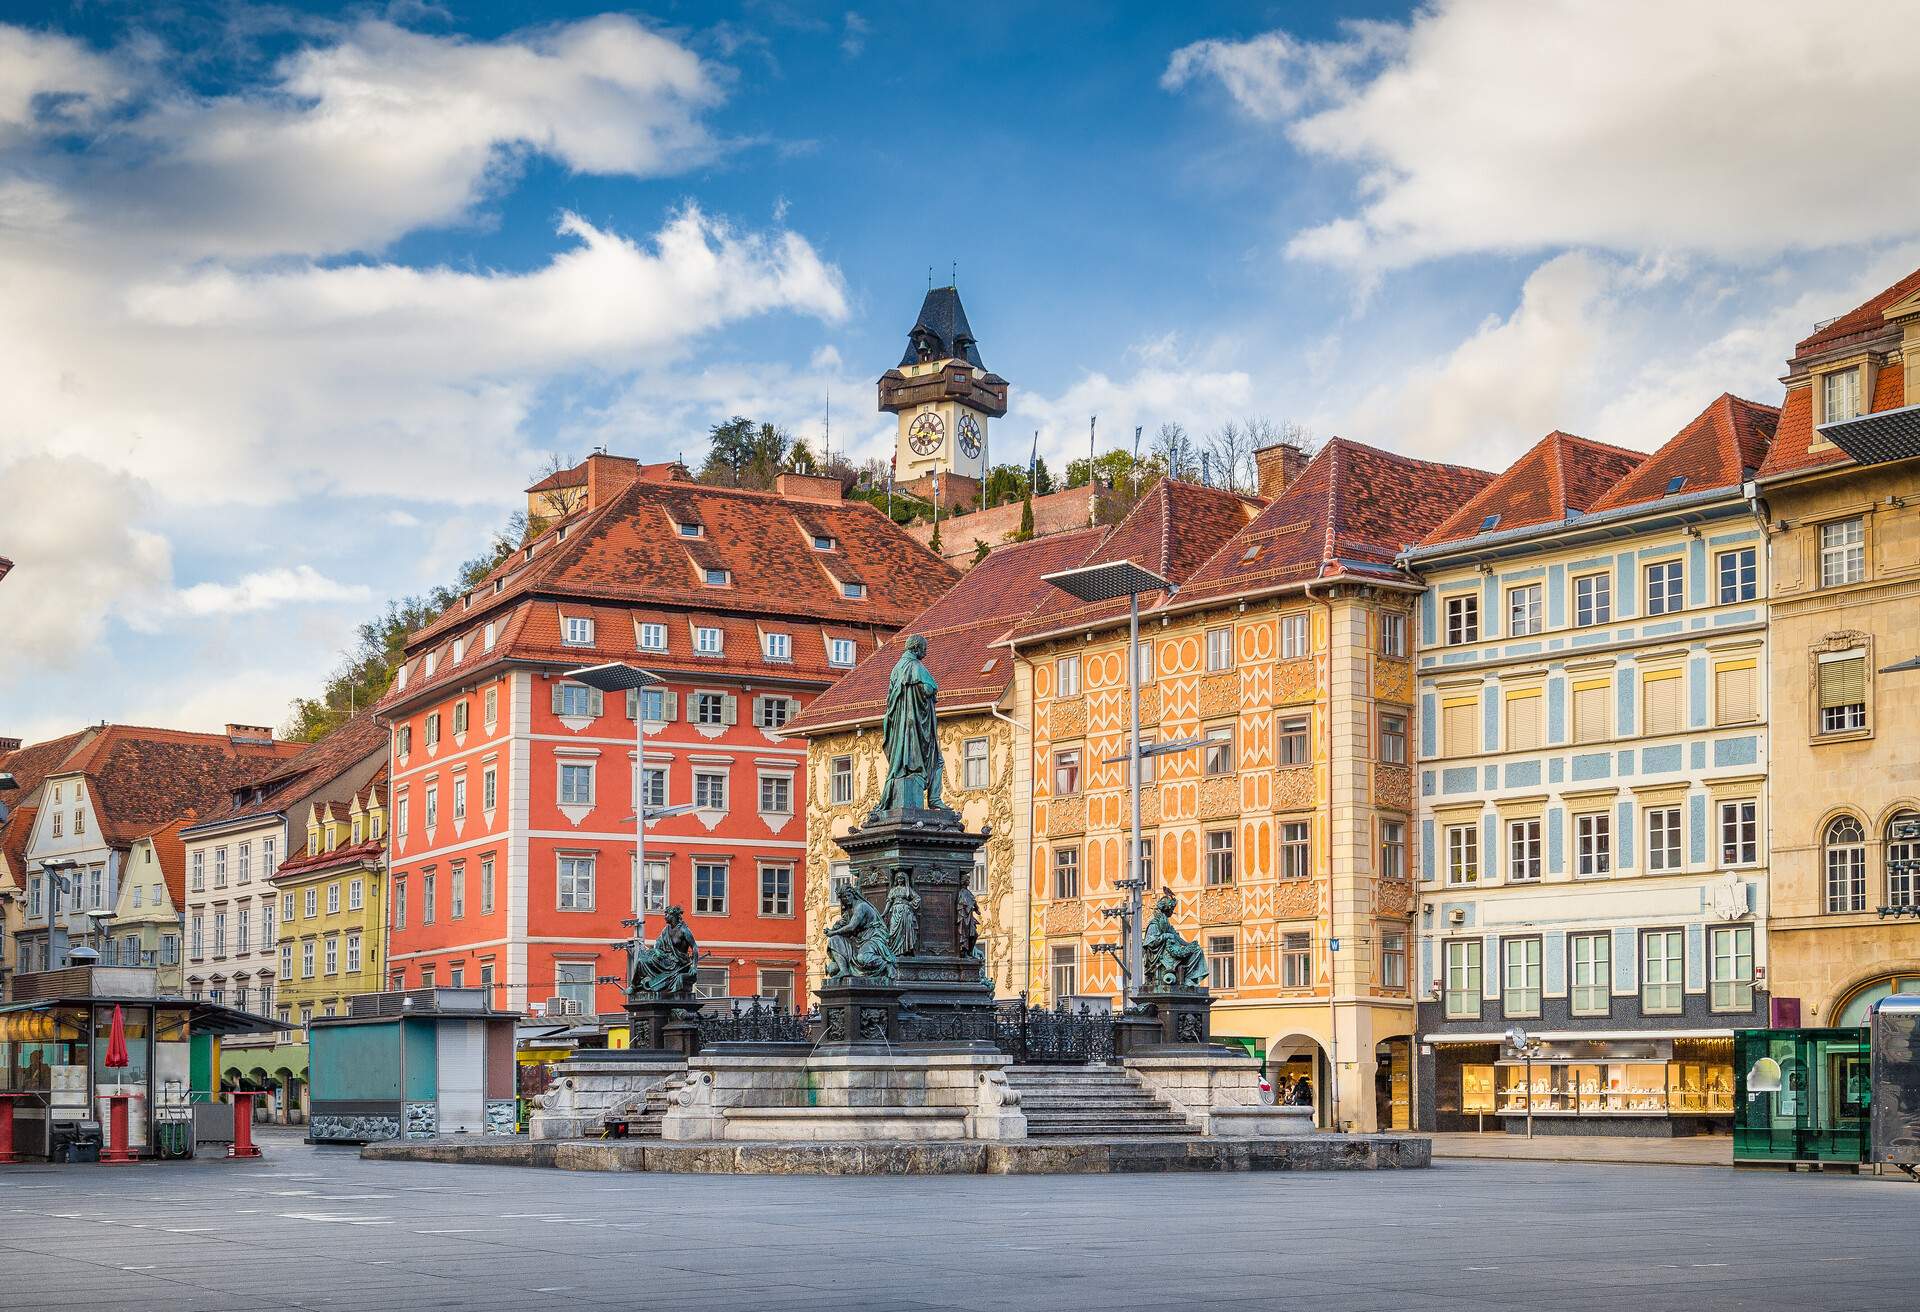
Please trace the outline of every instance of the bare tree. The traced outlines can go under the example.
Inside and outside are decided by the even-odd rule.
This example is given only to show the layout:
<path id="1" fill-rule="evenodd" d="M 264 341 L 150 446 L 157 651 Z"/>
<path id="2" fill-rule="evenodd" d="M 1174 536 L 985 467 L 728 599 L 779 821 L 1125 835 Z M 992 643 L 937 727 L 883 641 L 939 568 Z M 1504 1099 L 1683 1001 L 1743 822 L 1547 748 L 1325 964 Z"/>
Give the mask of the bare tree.
<path id="1" fill-rule="evenodd" d="M 1252 456 L 1257 444 L 1252 427 L 1229 419 L 1203 439 L 1201 445 L 1205 478 L 1211 485 L 1238 492 L 1255 490 L 1258 484 Z"/>
<path id="2" fill-rule="evenodd" d="M 580 482 L 548 488 L 537 494 L 537 506 L 531 508 L 525 519 L 525 536 L 529 540 L 540 535 L 550 525 L 584 506 L 587 495 L 586 481 L 583 475 Z M 564 453 L 550 451 L 533 475 L 533 482 L 537 483 L 572 470 L 577 462 Z"/>
<path id="3" fill-rule="evenodd" d="M 1176 479 L 1193 480 L 1199 475 L 1198 451 L 1184 426 L 1177 422 L 1168 422 L 1161 425 L 1150 446 L 1151 455 L 1160 462 L 1168 476 Z"/>

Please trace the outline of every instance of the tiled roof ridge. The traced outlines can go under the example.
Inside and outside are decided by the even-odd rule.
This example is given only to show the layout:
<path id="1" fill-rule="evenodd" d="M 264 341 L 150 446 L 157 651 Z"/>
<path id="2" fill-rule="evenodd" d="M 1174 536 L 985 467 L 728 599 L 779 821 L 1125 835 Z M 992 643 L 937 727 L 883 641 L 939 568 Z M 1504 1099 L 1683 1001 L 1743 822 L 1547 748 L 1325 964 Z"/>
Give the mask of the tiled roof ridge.
<path id="1" fill-rule="evenodd" d="M 1793 355 L 1794 361 L 1854 337 L 1866 336 L 1887 329 L 1883 310 L 1920 288 L 1920 268 L 1916 268 L 1846 311 L 1828 320 L 1796 343 Z"/>

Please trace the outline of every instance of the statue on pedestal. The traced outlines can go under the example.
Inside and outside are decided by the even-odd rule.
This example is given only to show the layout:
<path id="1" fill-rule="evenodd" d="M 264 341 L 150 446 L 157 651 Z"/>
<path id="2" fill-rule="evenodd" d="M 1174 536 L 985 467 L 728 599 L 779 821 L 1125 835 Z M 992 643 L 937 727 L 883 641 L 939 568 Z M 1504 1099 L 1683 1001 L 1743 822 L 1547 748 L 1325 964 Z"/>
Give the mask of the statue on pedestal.
<path id="1" fill-rule="evenodd" d="M 1147 990 L 1153 992 L 1203 992 L 1210 976 L 1204 952 L 1198 944 L 1183 937 L 1174 926 L 1171 917 L 1178 904 L 1172 892 L 1163 892 L 1156 903 L 1154 913 L 1145 929 L 1144 964 Z"/>
<path id="2" fill-rule="evenodd" d="M 895 971 L 895 956 L 888 928 L 872 905 L 850 884 L 841 884 L 837 895 L 842 917 L 826 929 L 828 956 L 826 978 L 830 981 L 864 980 L 880 983 L 892 983 Z"/>
<path id="3" fill-rule="evenodd" d="M 886 901 L 885 921 L 893 952 L 898 957 L 913 955 L 918 945 L 919 933 L 918 916 L 921 900 L 912 885 L 912 876 L 910 870 L 900 869 L 893 873 Z"/>
<path id="4" fill-rule="evenodd" d="M 972 959 L 979 964 L 982 980 L 986 982 L 985 950 L 979 939 L 979 908 L 977 900 L 970 887 L 964 884 L 958 890 L 955 907 L 955 940 L 959 954 Z"/>
<path id="5" fill-rule="evenodd" d="M 936 704 L 938 684 L 923 662 L 927 649 L 926 638 L 916 634 L 907 639 L 904 650 L 891 675 L 882 735 L 889 767 L 877 809 L 881 812 L 898 809 L 942 809 L 943 764 L 937 737 Z"/>
<path id="6" fill-rule="evenodd" d="M 650 948 L 632 955 L 628 991 L 630 996 L 684 997 L 693 995 L 699 957 L 697 942 L 685 923 L 682 908 L 676 905 L 667 907 L 664 926 Z"/>

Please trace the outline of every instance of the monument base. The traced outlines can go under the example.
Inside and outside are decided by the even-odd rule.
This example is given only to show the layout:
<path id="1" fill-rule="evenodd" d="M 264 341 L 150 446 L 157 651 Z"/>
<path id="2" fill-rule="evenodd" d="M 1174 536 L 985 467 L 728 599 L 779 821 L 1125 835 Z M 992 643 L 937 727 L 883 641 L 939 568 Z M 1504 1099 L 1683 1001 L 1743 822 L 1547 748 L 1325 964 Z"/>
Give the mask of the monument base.
<path id="1" fill-rule="evenodd" d="M 1275 1106 L 1263 1102 L 1258 1064 L 1248 1057 L 1225 1047 L 1182 1051 L 1163 1048 L 1154 1053 L 1139 1053 L 1126 1058 L 1123 1065 L 1151 1092 L 1173 1106 L 1197 1133 L 1217 1137 L 1279 1137 L 1310 1133 L 1313 1128 L 1312 1108 Z"/>
<path id="2" fill-rule="evenodd" d="M 637 1112 L 650 1089 L 686 1071 L 686 1059 L 674 1053 L 625 1050 L 598 1050 L 557 1063 L 553 1070 L 554 1084 L 532 1100 L 528 1132 L 534 1141 L 599 1136 L 609 1118 Z"/>
<path id="3" fill-rule="evenodd" d="M 1168 1049 L 1217 1051 L 1211 1040 L 1210 1023 L 1210 993 L 1199 991 L 1141 993 L 1135 996 L 1133 1008 L 1115 1023 L 1116 1051 L 1119 1055 Z"/>
<path id="4" fill-rule="evenodd" d="M 682 1060 L 699 1051 L 699 1033 L 690 1016 L 702 1006 L 700 998 L 641 997 L 630 999 L 625 1006 L 629 1019 L 629 1050 L 636 1053 L 670 1054 Z"/>
<path id="5" fill-rule="evenodd" d="M 896 985 L 860 978 L 835 980 L 822 986 L 817 993 L 821 1021 L 817 1042 L 822 1050 L 877 1048 L 884 1049 L 900 1042 L 901 991 Z"/>
<path id="6" fill-rule="evenodd" d="M 686 1083 L 675 1093 L 661 1129 L 668 1141 L 757 1140 L 909 1140 L 932 1139 L 1005 1140 L 1026 1138 L 1026 1119 L 1004 1074 L 1011 1061 L 999 1052 L 882 1049 L 874 1047 L 805 1053 L 706 1052 L 689 1062 Z"/>

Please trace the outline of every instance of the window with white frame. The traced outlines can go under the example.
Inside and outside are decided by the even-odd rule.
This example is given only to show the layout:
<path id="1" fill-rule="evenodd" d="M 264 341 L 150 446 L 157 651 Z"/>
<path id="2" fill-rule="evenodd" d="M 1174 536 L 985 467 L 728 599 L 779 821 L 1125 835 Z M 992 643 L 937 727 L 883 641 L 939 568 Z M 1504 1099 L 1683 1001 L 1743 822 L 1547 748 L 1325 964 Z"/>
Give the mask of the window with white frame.
<path id="1" fill-rule="evenodd" d="M 1135 651 L 1137 681 L 1143 686 L 1154 680 L 1156 669 L 1154 651 L 1154 644 L 1151 639 L 1141 639 Z"/>
<path id="2" fill-rule="evenodd" d="M 1830 423 L 1855 418 L 1861 414 L 1861 370 L 1856 366 L 1825 374 L 1822 379 L 1823 395 L 1823 423 Z"/>
<path id="3" fill-rule="evenodd" d="M 1281 659 L 1297 659 L 1310 655 L 1309 615 L 1302 613 L 1283 616 L 1280 621 Z"/>
<path id="4" fill-rule="evenodd" d="M 962 786 L 969 789 L 984 789 L 990 784 L 988 739 L 981 737 L 964 740 L 962 755 Z"/>
<path id="5" fill-rule="evenodd" d="M 464 820 L 467 814 L 467 781 L 465 775 L 456 775 L 452 783 L 452 818 L 456 821 Z"/>
<path id="6" fill-rule="evenodd" d="M 641 650 L 656 651 L 665 651 L 667 647 L 667 627 L 664 623 L 644 622 L 638 626 L 638 644 Z"/>
<path id="7" fill-rule="evenodd" d="M 1473 593 L 1449 597 L 1445 602 L 1445 645 L 1459 645 L 1479 641 L 1479 597 Z"/>
<path id="8" fill-rule="evenodd" d="M 838 667 L 851 667 L 856 663 L 857 647 L 855 640 L 843 638 L 834 638 L 829 641 L 829 664 Z"/>
<path id="9" fill-rule="evenodd" d="M 1721 605 L 1756 600 L 1758 593 L 1757 566 L 1757 548 L 1745 547 L 1719 553 L 1716 559 L 1718 579 L 1718 600 Z"/>
<path id="10" fill-rule="evenodd" d="M 759 812 L 764 815 L 787 815 L 792 813 L 791 792 L 792 783 L 790 775 L 782 773 L 760 775 L 759 781 Z"/>
<path id="11" fill-rule="evenodd" d="M 1053 998 L 1057 1001 L 1078 995 L 1077 944 L 1054 944 L 1049 949 L 1049 983 Z"/>
<path id="12" fill-rule="evenodd" d="M 592 763 L 570 762 L 562 761 L 559 766 L 559 802 L 563 805 L 591 805 L 593 801 L 593 782 L 594 768 Z"/>
<path id="13" fill-rule="evenodd" d="M 1749 865 L 1758 863 L 1757 801 L 1752 798 L 1720 802 L 1719 810 L 1720 858 L 1722 865 Z"/>
<path id="14" fill-rule="evenodd" d="M 728 864 L 723 860 L 705 859 L 694 862 L 694 913 L 709 915 L 726 915 L 728 908 Z"/>
<path id="15" fill-rule="evenodd" d="M 1053 898 L 1058 899 L 1072 899 L 1079 897 L 1080 852 L 1078 846 L 1062 845 L 1053 850 Z"/>
<path id="16" fill-rule="evenodd" d="M 304 890 L 303 909 L 304 918 L 315 918 L 318 914 L 318 886 L 309 886 Z"/>
<path id="17" fill-rule="evenodd" d="M 989 889 L 987 855 L 986 849 L 982 847 L 975 850 L 969 874 L 968 888 L 976 899 L 987 897 Z"/>
<path id="18" fill-rule="evenodd" d="M 766 999 L 772 1008 L 782 1011 L 792 1010 L 795 985 L 795 971 L 789 970 L 763 968 L 758 971 L 756 991 L 758 995 Z"/>
<path id="19" fill-rule="evenodd" d="M 1541 959 L 1542 941 L 1538 936 L 1502 939 L 1503 965 L 1502 989 L 1504 1014 L 1509 1017 L 1539 1016 L 1541 995 Z"/>
<path id="20" fill-rule="evenodd" d="M 591 646 L 594 639 L 594 621 L 589 617 L 569 616 L 564 619 L 563 640 L 565 644 L 577 646 Z"/>
<path id="21" fill-rule="evenodd" d="M 1650 872 L 1671 872 L 1683 868 L 1682 843 L 1682 812 L 1680 807 L 1658 807 L 1649 809 L 1646 813 L 1647 845 L 1647 867 Z"/>
<path id="22" fill-rule="evenodd" d="M 837 899 L 841 888 L 853 885 L 854 879 L 850 862 L 840 861 L 829 863 L 829 899 Z"/>
<path id="23" fill-rule="evenodd" d="M 760 866 L 760 914 L 764 917 L 786 917 L 791 915 L 793 910 L 793 866 L 785 864 Z"/>
<path id="24" fill-rule="evenodd" d="M 1448 1018 L 1473 1018 L 1479 1015 L 1482 992 L 1482 942 L 1476 940 L 1447 940 L 1443 950 L 1444 972 L 1444 1007 Z"/>
<path id="25" fill-rule="evenodd" d="M 1683 608 L 1683 563 L 1677 559 L 1650 563 L 1645 570 L 1646 596 L 1646 615 L 1657 615 L 1677 612 Z"/>
<path id="26" fill-rule="evenodd" d="M 1281 988 L 1292 990 L 1311 989 L 1314 984 L 1312 935 L 1310 931 L 1288 931 L 1281 936 Z"/>
<path id="27" fill-rule="evenodd" d="M 670 896 L 670 884 L 669 861 L 662 860 L 647 860 L 640 890 L 640 908 L 645 915 L 663 914 L 669 904 Z"/>
<path id="28" fill-rule="evenodd" d="M 593 1011 L 597 964 L 593 961 L 557 961 L 555 965 L 554 996 L 571 1002 L 582 1014 Z"/>
<path id="29" fill-rule="evenodd" d="M 482 797 L 483 811 L 492 812 L 497 806 L 497 768 L 489 766 L 482 773 Z"/>
<path id="30" fill-rule="evenodd" d="M 449 876 L 449 889 L 450 899 L 449 908 L 450 918 L 457 919 L 464 918 L 466 907 L 466 878 L 465 865 L 463 861 L 456 860 L 450 863 Z"/>
<path id="31" fill-rule="evenodd" d="M 1903 908 L 1915 906 L 1920 900 L 1916 895 L 1920 890 L 1920 840 L 1897 838 L 1897 834 L 1920 822 L 1920 815 L 1913 812 L 1900 812 L 1889 821 L 1884 852 L 1886 880 L 1886 906 Z"/>
<path id="32" fill-rule="evenodd" d="M 1710 1006 L 1713 1011 L 1752 1011 L 1754 1003 L 1754 955 L 1753 930 L 1750 925 L 1712 927 L 1710 934 Z"/>
<path id="33" fill-rule="evenodd" d="M 1859 821 L 1849 816 L 1841 816 L 1829 823 L 1824 837 L 1823 848 L 1825 879 L 1825 910 L 1832 915 L 1866 911 L 1867 896 L 1865 832 Z"/>
<path id="34" fill-rule="evenodd" d="M 1823 524 L 1819 528 L 1819 544 L 1821 587 L 1834 587 L 1857 583 L 1864 579 L 1864 521 L 1860 516 Z"/>
<path id="35" fill-rule="evenodd" d="M 480 858 L 480 914 L 485 915 L 493 913 L 495 902 L 495 859 L 491 855 Z"/>
<path id="36" fill-rule="evenodd" d="M 1572 1014 L 1584 1016 L 1606 1015 L 1610 1010 L 1611 980 L 1611 939 L 1603 933 L 1573 935 L 1569 939 L 1570 972 L 1571 976 L 1570 1003 Z"/>
<path id="37" fill-rule="evenodd" d="M 858 600 L 866 598 L 867 593 L 866 585 L 862 582 L 847 581 L 842 583 L 842 594 L 847 599 Z"/>
<path id="38" fill-rule="evenodd" d="M 196 851 L 191 854 L 190 861 L 190 888 L 194 891 L 203 891 L 205 887 L 205 851 Z M 37 909 L 33 914 L 38 915 Z"/>
<path id="39" fill-rule="evenodd" d="M 1220 627 L 1207 630 L 1205 638 L 1206 652 L 1206 669 L 1210 672 L 1224 671 L 1233 667 L 1233 632 L 1231 627 Z"/>
<path id="40" fill-rule="evenodd" d="M 1235 772 L 1234 730 L 1232 725 L 1219 725 L 1203 730 L 1203 772 L 1209 776 L 1222 776 L 1231 774 Z"/>
<path id="41" fill-rule="evenodd" d="M 1508 824 L 1508 858 L 1507 877 L 1510 882 L 1536 882 L 1541 878 L 1542 858 L 1541 821 L 1536 817 L 1511 820 Z"/>
<path id="42" fill-rule="evenodd" d="M 762 635 L 763 653 L 767 660 L 785 662 L 791 660 L 791 635 L 784 632 L 767 632 Z"/>
<path id="43" fill-rule="evenodd" d="M 361 878 L 355 878 L 349 881 L 347 903 L 349 910 L 363 910 L 364 902 L 365 881 Z"/>
<path id="44" fill-rule="evenodd" d="M 755 722 L 758 727 L 776 729 L 783 727 L 789 720 L 796 704 L 793 700 L 782 696 L 763 696 L 755 698 Z"/>
<path id="45" fill-rule="evenodd" d="M 437 911 L 437 875 L 432 867 L 427 867 L 422 870 L 421 885 L 421 921 L 423 925 L 429 925 L 435 922 Z"/>
<path id="46" fill-rule="evenodd" d="M 1210 988 L 1215 992 L 1230 991 L 1236 988 L 1236 968 L 1237 954 L 1235 937 L 1230 934 L 1208 934 L 1205 951 L 1208 967 Z"/>
<path id="47" fill-rule="evenodd" d="M 1538 583 L 1510 588 L 1507 593 L 1508 611 L 1508 636 L 1525 636 L 1539 633 L 1543 626 L 1543 588 Z"/>
<path id="48" fill-rule="evenodd" d="M 1312 875 L 1310 822 L 1304 820 L 1289 820 L 1280 825 L 1280 877 L 1284 879 L 1307 879 Z"/>
<path id="49" fill-rule="evenodd" d="M 223 888 L 227 886 L 228 880 L 228 848 L 223 845 L 214 849 L 214 888 Z"/>
<path id="50" fill-rule="evenodd" d="M 562 683 L 556 686 L 556 713 L 563 717 L 575 717 L 588 718 L 593 715 L 594 690 L 584 685 L 572 683 Z"/>
<path id="51" fill-rule="evenodd" d="M 1404 879 L 1408 877 L 1407 849 L 1407 826 L 1403 820 L 1381 820 L 1380 825 L 1380 860 L 1379 877 L 1386 879 Z"/>
<path id="52" fill-rule="evenodd" d="M 692 693 L 691 700 L 692 718 L 696 724 L 711 726 L 722 726 L 726 721 L 727 694 L 709 691 Z"/>
<path id="53" fill-rule="evenodd" d="M 1607 812 L 1589 812 L 1575 816 L 1576 856 L 1576 874 L 1580 876 L 1601 876 L 1610 873 L 1612 866 L 1612 835 L 1611 814 Z"/>
<path id="54" fill-rule="evenodd" d="M 696 626 L 694 630 L 695 652 L 700 655 L 717 656 L 724 653 L 724 637 L 722 628 L 711 626 Z"/>
<path id="55" fill-rule="evenodd" d="M 337 974 L 339 967 L 339 936 L 329 935 L 324 942 L 324 973 L 329 976 Z"/>
<path id="56" fill-rule="evenodd" d="M 315 977 L 316 944 L 313 939 L 304 939 L 301 944 L 301 956 L 300 975 L 302 979 L 311 979 Z"/>
<path id="57" fill-rule="evenodd" d="M 703 570 L 703 579 L 706 586 L 713 587 L 725 587 L 730 586 L 731 580 L 730 571 L 724 568 L 716 567 L 708 567 Z"/>
<path id="58" fill-rule="evenodd" d="M 1407 615 L 1399 612 L 1386 612 L 1379 615 L 1379 651 L 1381 655 L 1396 658 L 1404 658 L 1407 653 Z"/>
<path id="59" fill-rule="evenodd" d="M 1236 831 L 1230 827 L 1208 830 L 1205 837 L 1206 871 L 1206 882 L 1209 887 L 1231 886 L 1235 883 Z"/>
<path id="60" fill-rule="evenodd" d="M 1081 667 L 1079 655 L 1066 655 L 1055 659 L 1056 695 L 1060 697 L 1071 697 L 1079 695 L 1081 691 Z"/>
<path id="61" fill-rule="evenodd" d="M 1642 931 L 1641 1005 L 1644 1015 L 1677 1014 L 1682 1010 L 1684 983 L 1684 958 L 1683 931 L 1676 929 Z"/>
<path id="62" fill-rule="evenodd" d="M 483 649 L 490 652 L 495 645 L 497 629 L 495 622 L 488 622 L 483 629 Z"/>
<path id="63" fill-rule="evenodd" d="M 1445 832 L 1446 883 L 1453 886 L 1477 885 L 1480 871 L 1479 842 L 1479 826 L 1476 822 L 1446 826 Z"/>
<path id="64" fill-rule="evenodd" d="M 586 911 L 593 909 L 595 901 L 595 857 L 585 854 L 562 855 L 556 859 L 557 906 L 563 910 Z"/>
<path id="65" fill-rule="evenodd" d="M 1281 768 L 1308 764 L 1310 757 L 1309 734 L 1309 718 L 1305 714 L 1284 716 L 1279 719 L 1276 728 L 1276 762 Z"/>
<path id="66" fill-rule="evenodd" d="M 431 749 L 437 746 L 441 739 L 441 718 L 438 711 L 427 713 L 424 723 L 424 737 L 427 748 Z"/>
<path id="67" fill-rule="evenodd" d="M 1576 577 L 1574 581 L 1575 601 L 1575 624 L 1581 626 L 1608 623 L 1611 619 L 1611 591 L 1612 575 L 1606 571 Z"/>
<path id="68" fill-rule="evenodd" d="M 338 881 L 328 883 L 326 893 L 327 911 L 329 915 L 337 914 L 340 910 L 341 904 L 341 887 Z"/>
<path id="69" fill-rule="evenodd" d="M 663 809 L 669 804 L 667 787 L 668 767 L 664 765 L 645 767 L 641 772 L 642 805 L 651 810 Z"/>
<path id="70" fill-rule="evenodd" d="M 851 756 L 838 756 L 831 759 L 829 772 L 830 794 L 830 802 L 834 804 L 847 804 L 852 802 L 854 797 L 854 778 L 853 765 Z"/>
<path id="71" fill-rule="evenodd" d="M 727 774 L 723 771 L 696 770 L 693 777 L 694 793 L 694 803 L 698 809 L 721 811 L 727 810 Z"/>

